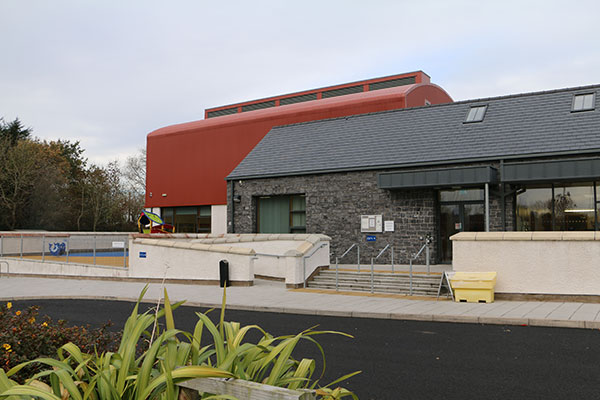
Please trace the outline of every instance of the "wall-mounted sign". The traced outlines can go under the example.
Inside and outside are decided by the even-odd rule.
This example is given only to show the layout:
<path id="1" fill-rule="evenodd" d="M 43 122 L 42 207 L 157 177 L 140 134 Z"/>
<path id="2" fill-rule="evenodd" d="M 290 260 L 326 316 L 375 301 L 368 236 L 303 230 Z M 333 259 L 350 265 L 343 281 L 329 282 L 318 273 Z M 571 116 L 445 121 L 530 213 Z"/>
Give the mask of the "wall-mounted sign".
<path id="1" fill-rule="evenodd" d="M 112 243 L 112 247 L 115 248 L 125 248 L 125 242 L 123 241 L 113 241 Z"/>
<path id="2" fill-rule="evenodd" d="M 391 221 L 385 221 L 384 224 L 384 231 L 387 232 L 394 232 L 394 222 L 393 220 Z"/>
<path id="3" fill-rule="evenodd" d="M 147 253 L 145 252 L 140 251 L 139 254 L 139 258 L 147 258 Z"/>
<path id="4" fill-rule="evenodd" d="M 372 242 L 376 241 L 376 236 L 374 235 L 367 235 L 366 237 L 366 241 L 368 242 Z"/>
<path id="5" fill-rule="evenodd" d="M 382 232 L 383 224 L 382 215 L 361 215 L 361 232 Z"/>

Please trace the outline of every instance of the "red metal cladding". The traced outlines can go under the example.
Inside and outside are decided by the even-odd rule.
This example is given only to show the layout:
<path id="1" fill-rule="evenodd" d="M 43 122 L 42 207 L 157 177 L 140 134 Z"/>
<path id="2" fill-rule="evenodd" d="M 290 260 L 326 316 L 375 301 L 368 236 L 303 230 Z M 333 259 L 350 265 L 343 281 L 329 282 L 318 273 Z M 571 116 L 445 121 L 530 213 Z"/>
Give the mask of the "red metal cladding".
<path id="1" fill-rule="evenodd" d="M 347 95 L 245 112 L 165 127 L 150 133 L 147 138 L 147 180 L 146 207 L 188 206 L 227 204 L 225 178 L 274 126 L 410 107 L 436 104 L 452 102 L 451 97 L 440 87 L 426 82 Z"/>

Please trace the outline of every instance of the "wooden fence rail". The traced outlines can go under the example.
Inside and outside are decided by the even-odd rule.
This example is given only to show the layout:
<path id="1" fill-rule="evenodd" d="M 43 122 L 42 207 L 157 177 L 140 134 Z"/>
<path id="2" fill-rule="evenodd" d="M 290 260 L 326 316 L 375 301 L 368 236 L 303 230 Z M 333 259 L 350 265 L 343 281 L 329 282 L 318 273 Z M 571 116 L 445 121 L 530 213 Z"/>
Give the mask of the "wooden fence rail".
<path id="1" fill-rule="evenodd" d="M 199 399 L 198 392 L 204 392 L 219 395 L 229 395 L 241 400 L 312 400 L 316 399 L 315 392 L 311 390 L 294 390 L 248 381 L 238 379 L 208 378 L 198 378 L 177 384 L 183 389 L 180 392 L 180 400 L 195 400 Z"/>

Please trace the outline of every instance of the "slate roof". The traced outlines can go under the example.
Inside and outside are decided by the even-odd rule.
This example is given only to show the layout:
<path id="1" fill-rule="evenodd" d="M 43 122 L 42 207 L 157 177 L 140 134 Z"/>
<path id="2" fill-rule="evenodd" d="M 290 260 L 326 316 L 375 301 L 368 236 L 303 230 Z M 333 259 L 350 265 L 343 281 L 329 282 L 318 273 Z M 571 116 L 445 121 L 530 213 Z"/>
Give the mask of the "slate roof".
<path id="1" fill-rule="evenodd" d="M 474 161 L 538 157 L 556 154 L 575 154 L 600 152 L 600 110 L 597 105 L 594 111 L 571 112 L 573 94 L 595 93 L 596 105 L 600 94 L 600 85 L 589 86 L 466 101 L 423 107 L 396 110 L 274 127 L 230 174 L 227 179 L 234 179 L 299 175 L 315 173 L 447 164 Z M 479 105 L 488 105 L 483 123 L 464 123 L 470 107 Z"/>

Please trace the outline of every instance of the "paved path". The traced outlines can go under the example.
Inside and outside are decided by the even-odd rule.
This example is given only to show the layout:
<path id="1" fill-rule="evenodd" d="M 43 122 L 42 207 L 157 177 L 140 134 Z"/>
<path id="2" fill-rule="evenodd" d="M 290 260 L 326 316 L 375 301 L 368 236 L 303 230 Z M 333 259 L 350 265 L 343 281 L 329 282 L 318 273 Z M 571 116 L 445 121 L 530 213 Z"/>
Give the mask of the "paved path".
<path id="1" fill-rule="evenodd" d="M 306 289 L 288 290 L 279 282 L 257 280 L 253 287 L 231 287 L 227 289 L 227 309 L 276 312 L 300 314 L 408 320 L 519 325 L 600 329 L 600 304 L 565 302 L 515 301 L 497 301 L 490 304 L 468 303 L 456 303 L 444 299 L 436 300 L 410 298 L 396 295 L 377 295 L 330 292 Z M 0 300 L 55 298 L 86 298 L 114 300 L 136 300 L 145 284 L 137 282 L 16 277 L 5 277 L 0 278 Z M 171 301 L 187 300 L 187 304 L 204 307 L 221 307 L 222 289 L 217 286 L 166 284 Z M 145 297 L 146 301 L 156 301 L 161 295 L 161 284 L 151 284 Z"/>

